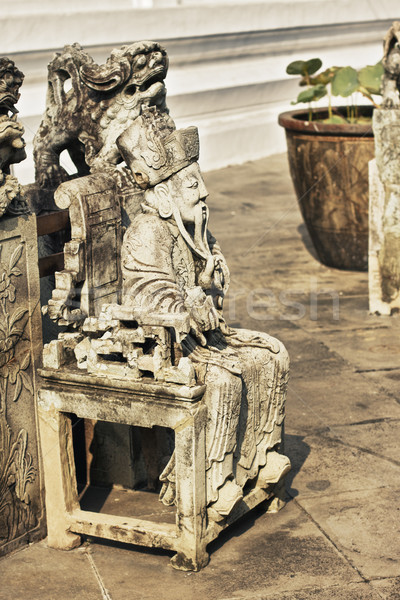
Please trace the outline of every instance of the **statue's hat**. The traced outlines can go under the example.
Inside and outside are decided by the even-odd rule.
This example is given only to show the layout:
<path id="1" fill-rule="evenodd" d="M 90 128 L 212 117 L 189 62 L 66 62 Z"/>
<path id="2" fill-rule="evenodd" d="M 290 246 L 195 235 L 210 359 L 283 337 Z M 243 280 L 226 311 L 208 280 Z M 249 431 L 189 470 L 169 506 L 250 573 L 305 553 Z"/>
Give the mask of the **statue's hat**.
<path id="1" fill-rule="evenodd" d="M 154 106 L 144 110 L 140 116 L 136 118 L 130 127 L 118 137 L 116 143 L 127 165 L 131 170 L 136 181 L 143 189 L 153 187 L 192 163 L 198 160 L 199 154 L 199 142 L 198 131 L 195 126 L 177 130 L 172 120 L 167 114 L 159 112 Z"/>

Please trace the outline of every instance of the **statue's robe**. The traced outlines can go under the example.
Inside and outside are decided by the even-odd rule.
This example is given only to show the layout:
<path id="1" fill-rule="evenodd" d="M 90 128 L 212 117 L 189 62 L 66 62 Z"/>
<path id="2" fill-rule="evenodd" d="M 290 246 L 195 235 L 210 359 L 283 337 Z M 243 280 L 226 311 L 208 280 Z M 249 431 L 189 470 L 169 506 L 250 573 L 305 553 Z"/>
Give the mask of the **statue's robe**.
<path id="1" fill-rule="evenodd" d="M 219 329 L 206 333 L 207 345 L 202 348 L 189 333 L 183 344 L 183 351 L 193 362 L 198 382 L 206 384 L 204 400 L 208 409 L 206 439 L 207 504 L 218 499 L 218 490 L 228 478 L 233 478 L 239 486 L 243 487 L 247 481 L 256 477 L 260 468 L 266 464 L 268 450 L 277 449 L 281 443 L 282 429 L 289 362 L 286 350 L 282 343 L 266 334 L 241 329 L 237 330 L 226 327 L 224 335 Z M 127 230 L 124 237 L 122 253 L 123 303 L 156 312 L 177 313 L 187 313 L 185 303 L 188 291 L 196 287 L 205 262 L 196 256 L 183 238 L 174 220 L 160 218 L 158 213 L 150 211 L 137 216 Z M 210 251 L 222 258 L 218 246 L 210 235 Z M 211 290 L 203 290 L 205 294 L 211 294 Z"/>

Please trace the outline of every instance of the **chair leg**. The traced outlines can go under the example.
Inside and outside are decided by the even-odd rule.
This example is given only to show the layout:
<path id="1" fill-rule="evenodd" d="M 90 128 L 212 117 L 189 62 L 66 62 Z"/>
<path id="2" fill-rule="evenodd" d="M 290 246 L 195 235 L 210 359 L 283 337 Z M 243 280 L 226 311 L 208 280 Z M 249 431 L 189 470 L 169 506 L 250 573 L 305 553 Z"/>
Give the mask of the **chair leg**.
<path id="1" fill-rule="evenodd" d="M 178 426 L 175 430 L 176 484 L 177 526 L 180 543 L 179 551 L 171 560 L 172 566 L 177 569 L 197 571 L 208 564 L 209 556 L 206 550 L 205 536 L 206 532 L 206 490 L 205 467 L 205 431 L 206 407 L 202 406 L 190 417 Z"/>
<path id="2" fill-rule="evenodd" d="M 79 546 L 81 542 L 80 536 L 70 532 L 68 528 L 68 513 L 79 507 L 78 501 L 73 450 L 71 420 L 64 414 L 59 412 L 52 407 L 45 409 L 39 404 L 38 411 L 45 485 L 46 509 L 48 536 L 48 545 L 54 548 L 67 550 Z"/>
<path id="3" fill-rule="evenodd" d="M 279 482 L 274 485 L 273 490 L 274 495 L 272 499 L 269 503 L 266 512 L 269 513 L 278 513 L 281 509 L 285 507 L 287 494 L 286 490 L 285 477 L 283 477 Z"/>
<path id="4" fill-rule="evenodd" d="M 188 556 L 188 553 L 179 552 L 171 558 L 170 563 L 173 567 L 178 570 L 189 571 L 199 571 L 207 565 L 209 561 L 209 555 L 205 549 L 200 553 L 199 552 L 194 556 Z"/>

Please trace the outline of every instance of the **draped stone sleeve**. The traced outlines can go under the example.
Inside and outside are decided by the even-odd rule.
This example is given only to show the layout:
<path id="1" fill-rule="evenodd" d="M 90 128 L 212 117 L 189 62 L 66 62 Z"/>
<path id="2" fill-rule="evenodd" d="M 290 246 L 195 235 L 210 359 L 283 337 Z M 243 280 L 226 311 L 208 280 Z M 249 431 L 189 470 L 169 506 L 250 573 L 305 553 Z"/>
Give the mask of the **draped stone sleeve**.
<path id="1" fill-rule="evenodd" d="M 172 255 L 174 240 L 165 222 L 156 215 L 150 214 L 142 214 L 137 216 L 125 233 L 122 252 L 123 304 L 130 304 L 147 309 L 150 312 L 179 313 L 186 312 L 183 293 L 178 284 L 173 266 Z"/>

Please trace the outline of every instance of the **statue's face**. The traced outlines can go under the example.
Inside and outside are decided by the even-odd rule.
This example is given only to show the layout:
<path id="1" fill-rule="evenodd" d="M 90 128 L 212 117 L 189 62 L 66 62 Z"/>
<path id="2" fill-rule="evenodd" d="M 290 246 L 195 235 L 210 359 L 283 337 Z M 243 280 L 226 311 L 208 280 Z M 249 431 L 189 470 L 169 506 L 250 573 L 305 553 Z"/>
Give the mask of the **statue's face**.
<path id="1" fill-rule="evenodd" d="M 384 57 L 383 62 L 385 69 L 390 73 L 394 75 L 400 75 L 400 51 L 399 32 L 397 32 L 397 36 L 392 39 L 389 49 L 387 53 Z"/>
<path id="2" fill-rule="evenodd" d="M 203 203 L 208 195 L 208 192 L 201 174 L 198 163 L 193 163 L 172 176 L 169 181 L 169 188 L 172 200 L 179 210 L 183 223 L 194 223 L 196 219 L 196 213 L 201 209 L 199 205 Z"/>
<path id="3" fill-rule="evenodd" d="M 19 100 L 19 89 L 22 83 L 22 79 L 15 75 L 10 70 L 6 70 L 0 74 L 0 113 L 7 115 L 9 110 L 13 113 L 17 112 L 13 105 Z"/>

